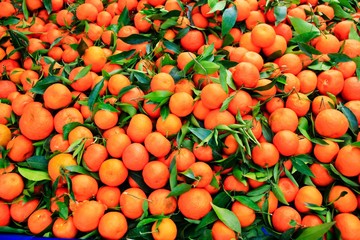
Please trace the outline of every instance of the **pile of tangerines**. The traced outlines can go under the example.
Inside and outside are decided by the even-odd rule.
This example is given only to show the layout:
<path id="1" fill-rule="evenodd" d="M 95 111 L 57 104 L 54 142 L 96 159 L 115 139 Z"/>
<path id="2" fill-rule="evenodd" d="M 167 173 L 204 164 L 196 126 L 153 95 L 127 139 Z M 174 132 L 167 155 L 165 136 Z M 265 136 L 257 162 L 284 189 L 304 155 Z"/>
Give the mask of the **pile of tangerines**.
<path id="1" fill-rule="evenodd" d="M 293 0 L 284 1 L 272 0 L 108 0 L 0 0 L 0 233 L 24 234 L 60 238 L 121 239 L 320 239 L 359 239 L 360 227 L 360 80 L 359 1 Z"/>

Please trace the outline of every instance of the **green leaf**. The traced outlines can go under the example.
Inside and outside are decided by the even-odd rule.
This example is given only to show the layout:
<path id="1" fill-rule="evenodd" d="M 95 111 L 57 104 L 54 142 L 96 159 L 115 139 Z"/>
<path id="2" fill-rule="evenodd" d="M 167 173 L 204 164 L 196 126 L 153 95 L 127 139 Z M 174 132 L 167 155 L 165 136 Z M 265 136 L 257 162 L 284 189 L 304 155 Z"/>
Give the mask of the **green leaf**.
<path id="1" fill-rule="evenodd" d="M 90 92 L 88 100 L 88 105 L 91 111 L 93 110 L 94 106 L 95 103 L 99 95 L 100 90 L 103 88 L 105 79 L 103 77 L 100 82 L 97 83 L 92 91 Z"/>
<path id="2" fill-rule="evenodd" d="M 201 74 L 206 75 L 214 73 L 220 69 L 220 66 L 217 64 L 213 62 L 207 61 L 203 60 L 205 61 L 196 62 L 194 66 L 194 71 L 197 73 Z"/>
<path id="3" fill-rule="evenodd" d="M 290 42 L 299 43 L 307 43 L 311 40 L 319 36 L 319 33 L 317 32 L 304 32 L 306 33 L 299 34 L 293 37 L 290 41 Z"/>
<path id="4" fill-rule="evenodd" d="M 119 112 L 119 110 L 110 104 L 108 103 L 99 102 L 101 103 L 98 103 L 96 107 L 98 108 L 96 109 L 106 110 L 112 112 Z"/>
<path id="5" fill-rule="evenodd" d="M 312 32 L 316 33 L 320 35 L 320 30 L 310 23 L 306 22 L 306 21 L 296 17 L 289 17 L 290 19 L 290 21 L 295 30 L 296 33 L 299 34 L 310 32 Z"/>
<path id="6" fill-rule="evenodd" d="M 284 194 L 283 193 L 278 185 L 274 183 L 272 183 L 271 186 L 271 188 L 274 194 L 278 200 L 282 203 L 286 205 L 290 205 L 289 204 L 285 198 Z"/>
<path id="7" fill-rule="evenodd" d="M 139 44 L 146 42 L 149 42 L 151 39 L 151 37 L 140 34 L 133 34 L 127 37 L 121 37 L 121 40 L 128 44 L 134 45 Z"/>
<path id="8" fill-rule="evenodd" d="M 218 218 L 214 210 L 212 210 L 202 218 L 200 222 L 196 228 L 195 231 L 198 231 L 202 228 L 211 224 L 217 220 Z M 220 192 L 214 197 L 213 202 L 213 204 L 217 205 L 219 207 L 227 207 L 229 203 L 231 200 L 228 194 L 224 192 Z"/>
<path id="9" fill-rule="evenodd" d="M 18 166 L 22 166 L 27 167 L 32 169 L 41 170 L 47 170 L 48 161 L 45 156 L 33 156 L 29 158 L 24 162 L 17 163 Z"/>
<path id="10" fill-rule="evenodd" d="M 50 0 L 43 0 L 43 5 L 44 3 L 45 9 L 46 9 L 48 14 L 50 14 L 52 11 L 52 1 Z"/>
<path id="11" fill-rule="evenodd" d="M 202 141 L 207 138 L 212 134 L 212 131 L 204 128 L 196 128 L 190 127 L 189 130 L 197 137 Z"/>
<path id="12" fill-rule="evenodd" d="M 228 108 L 229 104 L 235 96 L 235 94 L 230 96 L 222 103 L 222 105 L 220 109 L 220 111 L 224 111 Z"/>
<path id="13" fill-rule="evenodd" d="M 59 43 L 63 38 L 62 36 L 57 38 L 56 38 L 52 44 L 50 45 L 49 49 L 53 48 L 53 47 Z"/>
<path id="14" fill-rule="evenodd" d="M 118 30 L 124 26 L 129 24 L 130 22 L 129 12 L 126 6 L 121 13 L 118 20 L 117 25 L 119 29 Z"/>
<path id="15" fill-rule="evenodd" d="M 260 209 L 258 205 L 252 200 L 251 199 L 251 198 L 244 196 L 234 196 L 233 198 L 241 203 L 246 206 L 256 211 L 260 211 Z"/>
<path id="16" fill-rule="evenodd" d="M 15 227 L 4 226 L 0 226 L 0 232 L 4 233 L 8 233 L 23 234 L 29 234 L 29 231 L 18 227 L 13 228 Z"/>
<path id="17" fill-rule="evenodd" d="M 277 25 L 281 22 L 286 19 L 287 13 L 287 7 L 285 6 L 280 6 L 278 5 L 274 7 L 274 12 L 275 18 L 276 20 L 275 25 Z"/>
<path id="18" fill-rule="evenodd" d="M 116 103 L 116 106 L 120 108 L 122 111 L 127 113 L 131 116 L 133 116 L 137 113 L 137 109 L 132 105 L 127 103 Z"/>
<path id="19" fill-rule="evenodd" d="M 351 27 L 350 30 L 349 35 L 349 39 L 353 39 L 359 41 L 360 41 L 360 37 L 355 28 Z"/>
<path id="20" fill-rule="evenodd" d="M 20 174 L 25 178 L 32 181 L 36 181 L 51 180 L 47 171 L 46 172 L 44 171 L 36 170 L 20 167 L 17 168 Z"/>
<path id="21" fill-rule="evenodd" d="M 306 117 L 300 117 L 299 120 L 298 129 L 302 135 L 312 142 L 316 144 L 324 145 L 328 145 L 327 144 L 324 140 L 319 138 L 315 138 L 311 136 L 310 137 L 309 130 L 310 132 L 309 128 L 310 128 L 308 120 Z"/>
<path id="22" fill-rule="evenodd" d="M 140 220 L 136 226 L 137 228 L 140 227 L 147 225 L 151 223 L 155 222 L 164 218 L 166 218 L 166 216 L 162 216 L 161 215 L 157 216 L 152 216 L 148 218 L 142 219 L 141 222 Z"/>
<path id="23" fill-rule="evenodd" d="M 353 60 L 345 54 L 339 53 L 331 53 L 327 54 L 330 59 L 331 62 L 335 63 L 348 62 Z"/>
<path id="24" fill-rule="evenodd" d="M 318 239 L 322 238 L 324 235 L 324 234 L 328 232 L 335 223 L 336 222 L 327 222 L 329 223 L 324 223 L 316 226 L 310 227 L 305 228 L 300 230 L 301 233 L 294 239 L 299 240 Z"/>
<path id="25" fill-rule="evenodd" d="M 310 157 L 306 155 L 298 155 L 290 158 L 294 168 L 300 172 L 301 173 L 307 176 L 314 177 L 314 176 L 310 169 L 306 164 L 308 163 L 312 163 L 312 159 L 311 161 L 308 161 Z"/>
<path id="26" fill-rule="evenodd" d="M 224 35 L 223 38 L 223 42 L 222 47 L 232 45 L 232 44 L 234 40 L 233 36 L 232 35 L 228 33 L 229 34 Z"/>
<path id="27" fill-rule="evenodd" d="M 235 214 L 231 211 L 225 208 L 222 208 L 217 206 L 212 203 L 211 202 L 212 207 L 216 214 L 219 219 L 228 227 L 238 233 L 241 233 L 241 228 L 240 223 L 238 219 Z"/>
<path id="28" fill-rule="evenodd" d="M 71 166 L 67 166 L 64 168 L 70 172 L 78 173 L 80 174 L 91 175 L 91 173 L 83 167 L 78 165 L 69 165 Z"/>
<path id="29" fill-rule="evenodd" d="M 174 52 L 175 54 L 179 54 L 181 51 L 181 49 L 179 45 L 174 43 L 167 40 L 164 40 L 163 43 L 166 48 L 167 49 Z"/>
<path id="30" fill-rule="evenodd" d="M 359 128 L 358 127 L 358 122 L 356 117 L 354 113 L 348 108 L 342 104 L 340 102 L 339 107 L 341 111 L 346 117 L 348 120 L 349 124 L 349 128 L 350 128 L 352 132 L 356 134 Z"/>
<path id="31" fill-rule="evenodd" d="M 306 43 L 298 43 L 299 48 L 302 52 L 311 57 L 314 55 L 320 55 L 321 53 L 321 52 Z"/>
<path id="32" fill-rule="evenodd" d="M 329 4 L 334 10 L 334 13 L 336 17 L 341 18 L 351 19 L 352 18 L 351 14 L 348 13 L 344 11 L 344 9 L 338 4 L 334 2 L 333 2 Z"/>
<path id="33" fill-rule="evenodd" d="M 30 91 L 37 94 L 43 94 L 47 88 L 51 85 L 55 83 L 60 82 L 60 78 L 57 76 L 49 76 L 37 82 L 34 87 L 32 87 Z"/>
<path id="34" fill-rule="evenodd" d="M 222 19 L 221 32 L 222 36 L 225 36 L 234 26 L 236 22 L 237 16 L 237 10 L 235 6 L 234 5 L 228 8 L 223 12 Z M 224 0 L 223 2 L 225 2 Z"/>
<path id="35" fill-rule="evenodd" d="M 171 190 L 171 191 L 167 197 L 176 196 L 178 196 L 190 190 L 192 186 L 189 184 L 185 183 L 181 183 L 177 185 Z"/>
<path id="36" fill-rule="evenodd" d="M 0 24 L 6 26 L 11 25 L 15 25 L 20 22 L 20 19 L 14 16 L 12 16 L 7 18 L 6 18 L 2 20 L 1 20 Z M 4 35 L 1 39 L 2 40 L 4 39 Z"/>
<path id="37" fill-rule="evenodd" d="M 191 168 L 188 168 L 188 169 L 180 173 L 190 179 L 194 180 L 198 180 L 197 179 L 194 174 L 194 173 Z"/>
<path id="38" fill-rule="evenodd" d="M 146 74 L 142 72 L 134 71 L 133 73 L 135 78 L 139 81 L 139 83 L 143 84 L 148 86 L 149 85 L 151 80 L 150 79 Z"/>
<path id="39" fill-rule="evenodd" d="M 160 28 L 163 30 L 173 27 L 177 25 L 178 25 L 177 19 L 179 18 L 175 17 L 174 17 L 172 18 L 167 19 L 161 24 Z"/>
<path id="40" fill-rule="evenodd" d="M 110 59 L 111 63 L 114 63 L 118 61 L 119 61 L 132 57 L 136 51 L 133 49 L 134 50 L 124 51 L 120 53 L 109 56 L 108 59 L 109 61 Z"/>
<path id="41" fill-rule="evenodd" d="M 212 7 L 211 8 L 209 12 L 207 13 L 215 13 L 217 11 L 223 11 L 221 10 L 225 9 L 226 3 L 226 1 L 222 0 L 224 1 L 219 1 L 214 4 L 211 4 L 214 6 L 208 5 Z"/>
<path id="42" fill-rule="evenodd" d="M 28 20 L 29 14 L 26 2 L 26 0 L 23 0 L 22 5 L 22 11 L 24 15 L 25 20 Z"/>
<path id="43" fill-rule="evenodd" d="M 57 201 L 56 203 L 59 209 L 59 216 L 64 219 L 66 219 L 64 220 L 68 219 L 69 213 L 69 208 L 65 203 L 61 201 Z"/>
<path id="44" fill-rule="evenodd" d="M 176 161 L 175 156 L 171 161 L 169 169 L 170 169 L 170 175 L 169 179 L 170 187 L 171 190 L 175 188 L 177 184 L 177 172 Z"/>
<path id="45" fill-rule="evenodd" d="M 170 113 L 170 110 L 168 106 L 162 106 L 160 110 L 160 115 L 162 119 L 166 119 Z"/>
<path id="46" fill-rule="evenodd" d="M 79 73 L 75 76 L 74 81 L 80 80 L 79 79 L 84 77 L 85 76 L 89 73 L 91 69 L 91 65 L 89 65 L 81 69 Z"/>
<path id="47" fill-rule="evenodd" d="M 166 99 L 170 98 L 170 97 L 173 93 L 169 91 L 162 90 L 158 90 L 158 91 L 151 92 L 143 97 L 145 98 L 143 99 L 148 99 L 150 101 L 155 103 L 159 103 L 163 101 Z"/>
<path id="48" fill-rule="evenodd" d="M 343 182 L 352 187 L 355 187 L 356 188 L 360 186 L 359 184 L 342 175 L 333 165 L 334 164 L 329 164 L 327 169 L 341 179 Z M 324 166 L 326 167 L 325 164 Z"/>
<path id="49" fill-rule="evenodd" d="M 299 188 L 299 185 L 294 177 L 289 170 L 288 171 L 285 167 L 283 168 L 286 176 Z"/>

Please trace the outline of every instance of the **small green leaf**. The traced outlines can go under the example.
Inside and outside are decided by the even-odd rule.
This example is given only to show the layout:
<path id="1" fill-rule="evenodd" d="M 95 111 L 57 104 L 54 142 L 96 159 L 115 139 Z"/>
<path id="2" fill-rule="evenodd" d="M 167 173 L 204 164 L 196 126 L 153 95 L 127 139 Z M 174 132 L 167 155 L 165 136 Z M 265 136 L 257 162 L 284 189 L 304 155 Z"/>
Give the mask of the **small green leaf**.
<path id="1" fill-rule="evenodd" d="M 341 18 L 351 19 L 352 18 L 351 14 L 348 13 L 344 11 L 344 10 L 338 3 L 332 2 L 329 5 L 334 9 L 334 13 L 336 17 Z"/>
<path id="2" fill-rule="evenodd" d="M 167 49 L 174 52 L 175 54 L 179 54 L 181 51 L 181 49 L 179 45 L 174 43 L 167 40 L 164 40 L 163 43 L 166 48 Z"/>
<path id="3" fill-rule="evenodd" d="M 180 173 L 190 179 L 195 180 L 197 180 L 194 174 L 194 173 L 191 168 L 188 168 L 188 169 Z"/>
<path id="4" fill-rule="evenodd" d="M 2 233 L 6 233 L 23 234 L 29 234 L 29 231 L 18 227 L 1 226 L 0 227 L 0 232 Z"/>
<path id="5" fill-rule="evenodd" d="M 120 53 L 109 56 L 108 59 L 109 60 L 113 63 L 129 58 L 133 56 L 135 52 L 135 50 L 130 50 L 128 51 L 124 51 Z"/>
<path id="6" fill-rule="evenodd" d="M 251 199 L 251 198 L 244 196 L 234 196 L 233 198 L 241 203 L 246 206 L 256 211 L 260 211 L 260 209 L 258 205 L 252 200 Z"/>
<path id="7" fill-rule="evenodd" d="M 64 219 L 67 220 L 69 215 L 69 209 L 67 205 L 63 202 L 61 201 L 57 201 L 56 203 L 59 209 L 59 216 Z"/>
<path id="8" fill-rule="evenodd" d="M 129 24 L 130 22 L 129 12 L 126 6 L 121 13 L 118 20 L 117 24 L 118 28 L 118 30 L 124 26 Z"/>
<path id="9" fill-rule="evenodd" d="M 45 9 L 46 9 L 48 14 L 50 14 L 52 11 L 52 1 L 50 0 L 43 0 L 43 5 L 44 3 Z"/>
<path id="10" fill-rule="evenodd" d="M 74 81 L 80 80 L 79 79 L 84 77 L 85 76 L 89 73 L 91 69 L 91 65 L 89 65 L 81 69 L 79 73 L 75 76 Z"/>
<path id="11" fill-rule="evenodd" d="M 355 28 L 351 27 L 350 30 L 349 35 L 349 39 L 353 39 L 359 41 L 360 41 L 360 37 Z"/>
<path id="12" fill-rule="evenodd" d="M 312 163 L 312 161 L 305 161 L 310 159 L 308 157 L 307 155 L 298 155 L 290 158 L 294 168 L 300 172 L 301 173 L 307 176 L 314 177 L 314 176 L 310 169 L 306 164 L 308 163 Z"/>
<path id="13" fill-rule="evenodd" d="M 163 30 L 173 27 L 177 25 L 178 25 L 177 19 L 179 18 L 175 17 L 174 17 L 172 18 L 167 19 L 161 24 L 160 28 Z"/>
<path id="14" fill-rule="evenodd" d="M 23 0 L 21 7 L 22 5 L 22 11 L 24 15 L 25 20 L 28 20 L 29 14 L 28 8 L 27 7 L 26 0 Z"/>
<path id="15" fill-rule="evenodd" d="M 204 128 L 196 128 L 190 127 L 189 130 L 197 137 L 202 141 L 205 139 L 207 139 L 212 133 L 212 131 Z"/>
<path id="16" fill-rule="evenodd" d="M 296 33 L 299 34 L 310 32 L 312 32 L 316 33 L 320 35 L 320 30 L 310 23 L 306 22 L 306 21 L 296 17 L 289 17 L 290 19 L 290 21 L 295 30 Z"/>
<path id="17" fill-rule="evenodd" d="M 225 9 L 226 3 L 226 1 L 222 0 L 224 1 L 215 1 L 216 3 L 208 6 L 212 7 L 211 8 L 209 12 L 207 13 L 215 13 L 217 11 L 223 11 L 221 10 Z"/>
<path id="18" fill-rule="evenodd" d="M 286 19 L 287 13 L 287 7 L 285 6 L 278 6 L 278 5 L 274 7 L 274 12 L 275 18 L 276 20 L 275 25 L 277 25 L 282 22 L 282 21 Z"/>
<path id="19" fill-rule="evenodd" d="M 171 190 L 171 191 L 168 196 L 169 197 L 174 196 L 178 196 L 190 190 L 192 186 L 189 184 L 185 183 L 181 183 L 177 185 Z"/>
<path id="20" fill-rule="evenodd" d="M 20 19 L 14 16 L 6 18 L 3 20 L 1 20 L 1 24 L 5 26 L 11 25 L 15 25 L 20 22 Z M 1 39 L 1 40 L 5 39 L 4 35 Z"/>
<path id="21" fill-rule="evenodd" d="M 349 123 L 349 127 L 353 133 L 357 133 L 358 129 L 358 122 L 356 117 L 354 113 L 348 108 L 342 104 L 340 103 L 339 107 L 341 111 L 346 117 L 347 118 Z"/>
<path id="22" fill-rule="evenodd" d="M 318 239 L 322 238 L 324 235 L 324 234 L 328 232 L 335 223 L 336 222 L 328 222 L 316 226 L 310 227 L 305 228 L 300 230 L 301 233 L 294 239 L 299 240 Z"/>
<path id="23" fill-rule="evenodd" d="M 151 216 L 151 217 L 140 220 L 136 226 L 137 228 L 140 227 L 147 225 L 151 223 L 155 222 L 164 218 L 166 218 L 166 216 L 162 216 L 161 215 L 157 216 Z M 146 202 L 145 200 L 144 202 Z"/>
<path id="24" fill-rule="evenodd" d="M 213 62 L 207 61 L 199 61 L 201 62 L 196 62 L 194 66 L 194 71 L 197 73 L 201 74 L 206 75 L 214 73 L 220 69 L 220 66 L 217 64 Z"/>
<path id="25" fill-rule="evenodd" d="M 301 51 L 307 55 L 311 57 L 314 55 L 320 55 L 321 53 L 321 52 L 306 43 L 298 43 L 298 46 Z"/>
<path id="26" fill-rule="evenodd" d="M 132 105 L 127 103 L 116 103 L 116 106 L 120 108 L 122 111 L 127 113 L 131 116 L 133 116 L 137 113 L 137 109 Z"/>
<path id="27" fill-rule="evenodd" d="M 282 203 L 286 205 L 290 205 L 289 204 L 286 199 L 283 193 L 278 185 L 274 183 L 272 183 L 271 186 L 272 191 L 278 200 Z"/>
<path id="28" fill-rule="evenodd" d="M 96 109 L 106 110 L 112 112 L 119 112 L 119 110 L 110 104 L 108 103 L 99 102 L 101 103 L 98 103 L 96 107 L 98 108 Z"/>
<path id="29" fill-rule="evenodd" d="M 45 156 L 33 156 L 29 158 L 24 162 L 17 163 L 18 166 L 22 166 L 38 170 L 47 170 L 48 161 Z"/>
<path id="30" fill-rule="evenodd" d="M 49 176 L 48 172 L 37 170 L 30 169 L 21 167 L 19 167 L 17 168 L 20 174 L 25 178 L 32 181 L 36 181 L 51 180 Z"/>
<path id="31" fill-rule="evenodd" d="M 237 16 L 237 10 L 235 6 L 234 5 L 228 8 L 223 12 L 222 19 L 221 32 L 222 36 L 225 36 L 234 26 L 236 22 Z M 223 2 L 225 2 L 224 0 Z"/>
<path id="32" fill-rule="evenodd" d="M 220 107 L 220 111 L 225 111 L 228 107 L 230 103 L 235 96 L 235 94 L 234 94 L 232 95 L 231 95 L 226 99 L 225 100 L 222 104 L 221 109 Z"/>
<path id="33" fill-rule="evenodd" d="M 297 43 L 307 43 L 313 39 L 319 36 L 319 33 L 317 32 L 304 32 L 306 33 L 299 34 L 293 37 L 290 41 L 290 42 Z"/>
<path id="34" fill-rule="evenodd" d="M 159 103 L 163 101 L 165 100 L 163 99 L 168 99 L 173 93 L 169 91 L 159 90 L 157 91 L 151 92 L 143 97 L 146 99 L 147 99 L 152 102 Z"/>
<path id="35" fill-rule="evenodd" d="M 78 165 L 69 165 L 71 166 L 67 166 L 64 168 L 70 172 L 71 172 L 82 174 L 88 175 L 92 174 L 83 167 Z"/>
<path id="36" fill-rule="evenodd" d="M 99 95 L 100 90 L 103 88 L 105 79 L 103 78 L 95 85 L 94 89 L 90 92 L 88 100 L 88 105 L 91 111 L 93 110 L 94 106 L 95 103 Z"/>
<path id="37" fill-rule="evenodd" d="M 151 41 L 151 37 L 140 34 L 133 34 L 127 37 L 121 37 L 121 40 L 128 44 L 134 45 L 139 44 L 146 42 L 147 42 Z"/>
<path id="38" fill-rule="evenodd" d="M 169 169 L 170 169 L 170 175 L 169 179 L 170 187 L 171 190 L 175 188 L 177 184 L 177 172 L 176 161 L 175 156 L 171 161 Z"/>
<path id="39" fill-rule="evenodd" d="M 235 214 L 231 211 L 225 208 L 222 208 L 217 206 L 212 203 L 211 202 L 212 207 L 216 214 L 219 219 L 228 227 L 238 233 L 241 233 L 241 228 L 240 223 L 238 219 Z"/>
<path id="40" fill-rule="evenodd" d="M 166 119 L 170 113 L 170 110 L 168 106 L 162 106 L 160 110 L 160 115 L 162 119 Z"/>
<path id="41" fill-rule="evenodd" d="M 356 188 L 360 186 L 359 184 L 342 175 L 334 166 L 333 164 L 329 164 L 327 169 L 331 172 L 336 176 L 342 180 L 343 182 L 352 187 L 355 187 Z"/>
<path id="42" fill-rule="evenodd" d="M 345 54 L 341 53 L 329 53 L 328 56 L 329 57 L 331 62 L 335 63 L 335 64 L 343 62 L 348 62 L 353 60 Z"/>
<path id="43" fill-rule="evenodd" d="M 60 78 L 57 76 L 49 76 L 37 82 L 34 87 L 32 87 L 30 91 L 37 94 L 43 94 L 47 88 L 51 85 L 55 83 L 60 82 Z"/>

